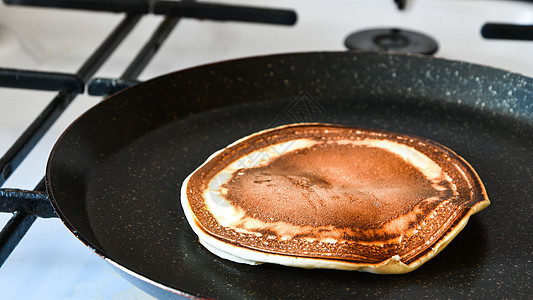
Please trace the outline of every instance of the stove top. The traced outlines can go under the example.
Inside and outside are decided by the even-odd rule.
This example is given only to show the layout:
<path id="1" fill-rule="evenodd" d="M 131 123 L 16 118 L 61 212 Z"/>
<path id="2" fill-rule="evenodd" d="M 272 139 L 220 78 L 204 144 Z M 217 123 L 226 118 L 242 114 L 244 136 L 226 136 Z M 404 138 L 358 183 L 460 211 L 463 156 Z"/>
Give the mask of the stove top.
<path id="1" fill-rule="evenodd" d="M 291 52 L 345 50 L 344 40 L 352 33 L 374 28 L 398 28 L 420 32 L 435 38 L 439 46 L 437 57 L 471 62 L 505 69 L 533 77 L 533 43 L 525 41 L 489 40 L 481 37 L 481 27 L 488 22 L 519 24 L 533 24 L 533 4 L 521 1 L 447 0 L 419 1 L 407 1 L 404 10 L 399 10 L 393 1 L 340 0 L 334 3 L 315 0 L 297 0 L 241 1 L 211 1 L 217 3 L 291 9 L 295 10 L 298 17 L 295 26 L 288 26 L 237 21 L 220 21 L 185 18 L 171 31 L 159 50 L 138 77 L 141 81 L 174 71 L 212 62 L 250 56 Z M 148 295 L 135 287 L 118 275 L 111 266 L 80 243 L 58 219 L 38 219 L 0 269 L 5 279 L 0 284 L 4 299 L 86 299 L 151 299 Z M 74 73 L 124 17 L 122 13 L 116 13 L 9 5 L 0 4 L 0 68 Z M 33 190 L 43 177 L 49 152 L 56 140 L 69 124 L 85 111 L 100 102 L 102 97 L 83 94 L 78 96 L 33 149 L 27 157 L 2 187 Z M 57 92 L 0 88 L 0 152 L 4 154 L 24 131 L 48 104 Z M 161 15 L 149 14 L 140 19 L 138 23 L 110 57 L 92 77 L 119 77 L 163 19 Z M 0 221 L 3 225 L 11 218 L 11 214 L 1 213 Z"/>

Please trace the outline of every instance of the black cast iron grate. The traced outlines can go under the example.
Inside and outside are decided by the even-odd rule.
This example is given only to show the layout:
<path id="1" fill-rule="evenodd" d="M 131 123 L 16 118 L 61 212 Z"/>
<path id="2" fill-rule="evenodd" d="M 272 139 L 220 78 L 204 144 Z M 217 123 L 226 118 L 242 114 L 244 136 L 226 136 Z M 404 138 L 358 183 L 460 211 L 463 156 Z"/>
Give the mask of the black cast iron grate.
<path id="1" fill-rule="evenodd" d="M 75 73 L 42 72 L 38 71 L 0 68 L 0 87 L 53 91 L 57 91 L 56 95 L 38 116 L 0 159 L 0 188 L 6 181 L 77 95 L 84 93 L 86 84 L 91 95 L 106 95 L 111 94 L 127 86 L 138 83 L 136 79 L 149 62 L 181 18 L 188 18 L 246 22 L 287 25 L 293 25 L 296 21 L 296 12 L 289 10 L 216 4 L 187 1 L 111 0 L 85 1 L 81 0 L 4 0 L 5 4 L 32 6 L 47 8 L 76 9 L 124 13 L 123 19 L 94 52 Z M 47 196 L 43 179 L 32 191 L 13 189 L 0 189 L 0 212 L 14 213 L 0 233 L 0 267 L 4 263 L 31 226 L 37 217 L 47 218 L 56 216 Z M 116 79 L 90 79 L 121 43 L 143 16 L 149 14 L 153 14 L 165 16 L 162 21 L 121 76 Z"/>

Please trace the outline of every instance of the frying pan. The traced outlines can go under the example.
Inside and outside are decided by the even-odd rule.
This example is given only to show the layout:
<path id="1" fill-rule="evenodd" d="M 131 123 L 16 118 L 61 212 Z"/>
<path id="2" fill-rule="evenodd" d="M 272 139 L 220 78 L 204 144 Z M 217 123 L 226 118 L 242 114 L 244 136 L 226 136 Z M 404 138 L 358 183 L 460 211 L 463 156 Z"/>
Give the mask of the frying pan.
<path id="1" fill-rule="evenodd" d="M 117 268 L 127 278 L 149 293 L 161 297 L 179 296 L 224 299 L 384 297 L 389 298 L 445 298 L 466 297 L 529 298 L 533 293 L 533 200 L 533 80 L 517 74 L 478 65 L 426 57 L 383 53 L 328 52 L 277 55 L 224 62 L 180 71 L 142 83 L 110 97 L 83 115 L 68 128 L 55 145 L 48 162 L 46 180 L 49 195 L 58 215 L 78 239 Z M 213 152 L 244 136 L 275 125 L 305 121 L 323 122 L 386 130 L 426 137 L 451 148 L 471 164 L 483 180 L 492 203 L 486 210 L 472 217 L 464 230 L 436 257 L 412 273 L 401 275 L 376 275 L 365 273 L 329 270 L 310 270 L 273 265 L 248 266 L 220 259 L 202 247 L 186 221 L 179 202 L 180 182 Z"/>

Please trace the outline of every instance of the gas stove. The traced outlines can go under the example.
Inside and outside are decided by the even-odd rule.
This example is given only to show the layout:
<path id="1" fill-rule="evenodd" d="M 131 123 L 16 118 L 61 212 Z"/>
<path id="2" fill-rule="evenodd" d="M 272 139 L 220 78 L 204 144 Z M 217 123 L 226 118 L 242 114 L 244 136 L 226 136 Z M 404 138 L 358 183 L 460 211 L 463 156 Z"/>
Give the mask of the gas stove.
<path id="1" fill-rule="evenodd" d="M 525 1 L 442 0 L 420 1 L 387 1 L 340 0 L 333 2 L 308 0 L 230 1 L 210 1 L 214 4 L 249 6 L 296 12 L 297 18 L 295 25 L 285 24 L 259 23 L 244 19 L 232 21 L 224 21 L 201 17 L 192 18 L 168 18 L 156 13 L 154 1 L 129 1 L 132 7 L 139 3 L 148 3 L 147 12 L 131 22 L 131 31 L 90 78 L 124 78 L 127 82 L 142 81 L 167 73 L 208 63 L 243 57 L 292 52 L 346 50 L 345 41 L 352 33 L 372 29 L 414 31 L 434 38 L 439 46 L 435 56 L 501 68 L 533 77 L 533 42 L 484 38 L 481 34 L 482 26 L 488 22 L 533 25 L 533 4 Z M 3 299 L 60 299 L 64 298 L 150 299 L 149 296 L 118 275 L 108 263 L 93 253 L 73 236 L 57 218 L 38 218 L 1 267 L 0 271 L 4 279 L 0 281 Z M 8 5 L 3 2 L 0 6 L 0 68 L 74 74 L 112 31 L 126 22 L 125 13 L 17 5 Z M 43 177 L 50 150 L 62 132 L 79 116 L 102 100 L 102 96 L 91 95 L 86 90 L 77 96 L 1 187 L 34 190 Z M 0 153 L 5 154 L 56 95 L 57 91 L 47 91 L 2 87 L 0 91 Z M 165 36 L 147 50 L 156 53 L 144 69 L 123 73 L 155 31 Z M 0 217 L 2 225 L 8 222 L 13 214 L 3 212 Z M 166 30 L 158 30 L 165 23 L 171 23 Z M 7 3 L 23 3 L 26 1 L 3 1 Z M 388 45 L 396 42 L 388 39 Z"/>

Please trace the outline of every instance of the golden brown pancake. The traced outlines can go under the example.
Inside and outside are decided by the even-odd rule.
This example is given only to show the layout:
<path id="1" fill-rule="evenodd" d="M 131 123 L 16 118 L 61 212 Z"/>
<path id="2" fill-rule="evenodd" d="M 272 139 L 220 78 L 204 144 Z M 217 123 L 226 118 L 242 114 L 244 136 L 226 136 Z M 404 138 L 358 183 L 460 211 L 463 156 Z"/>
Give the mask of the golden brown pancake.
<path id="1" fill-rule="evenodd" d="M 441 251 L 459 232 L 466 224 L 470 216 L 490 204 L 482 182 L 469 164 L 449 149 L 431 140 L 389 132 L 322 124 L 293 124 L 263 131 L 246 137 L 215 153 L 185 180 L 182 187 L 181 201 L 187 220 L 205 247 L 218 256 L 238 262 L 252 264 L 271 263 L 308 268 L 325 268 L 366 271 L 376 273 L 405 273 L 415 269 Z"/>

